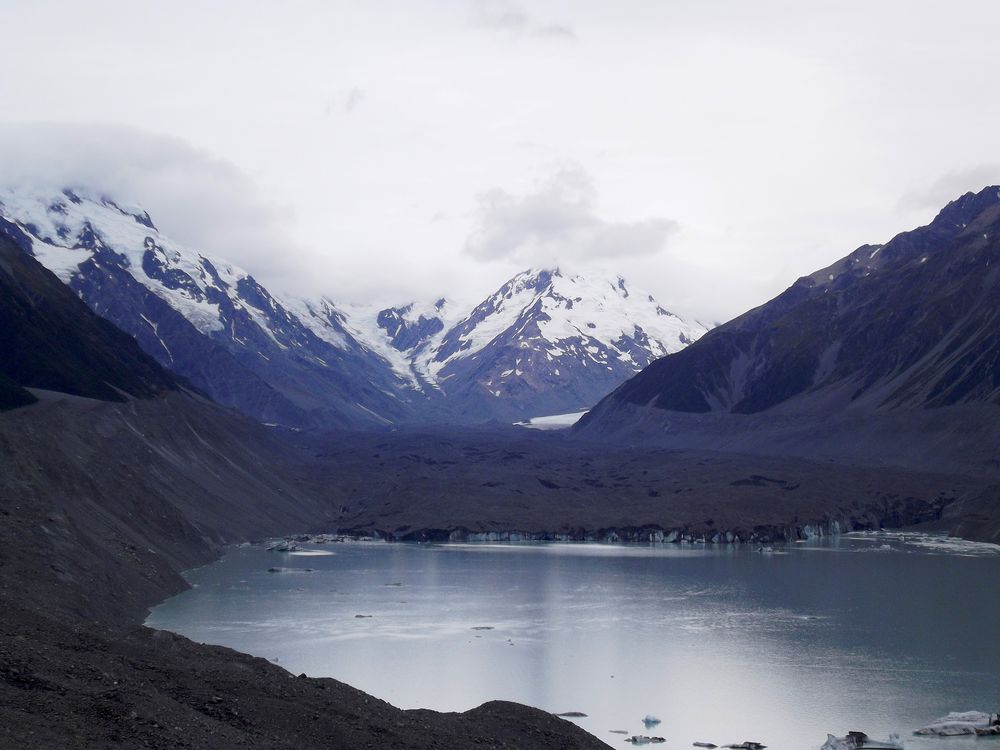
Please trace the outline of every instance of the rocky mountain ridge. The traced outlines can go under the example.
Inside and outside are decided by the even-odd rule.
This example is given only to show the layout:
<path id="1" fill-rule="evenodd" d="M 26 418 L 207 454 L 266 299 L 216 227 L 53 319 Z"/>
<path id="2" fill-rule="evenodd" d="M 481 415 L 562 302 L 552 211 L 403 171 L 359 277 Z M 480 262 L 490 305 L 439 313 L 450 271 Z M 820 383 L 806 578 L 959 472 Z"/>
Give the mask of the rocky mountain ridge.
<path id="1" fill-rule="evenodd" d="M 340 306 L 326 298 L 308 299 L 272 292 L 238 266 L 190 249 L 168 238 L 145 210 L 84 189 L 36 190 L 8 188 L 0 192 L 0 230 L 62 279 L 96 312 L 135 338 L 144 351 L 215 399 L 263 422 L 298 427 L 379 427 L 423 421 L 472 423 L 494 419 L 512 420 L 585 408 L 654 359 L 684 347 L 706 330 L 699 324 L 685 322 L 618 277 L 603 279 L 564 274 L 555 268 L 519 274 L 470 311 L 444 298 L 431 303 L 377 309 Z"/>
<path id="2" fill-rule="evenodd" d="M 577 425 L 578 432 L 599 432 L 642 423 L 647 434 L 668 423 L 684 424 L 687 432 L 702 430 L 725 415 L 769 415 L 774 419 L 812 420 L 829 425 L 831 417 L 843 420 L 974 404 L 986 430 L 1000 408 L 1000 188 L 993 186 L 950 202 L 929 225 L 900 234 L 883 245 L 865 245 L 828 267 L 801 278 L 778 297 L 713 330 L 689 348 L 655 362 L 604 399 Z M 690 418 L 672 417 L 683 413 L 706 416 L 696 426 Z M 730 436 L 739 429 L 725 420 Z"/>
<path id="3" fill-rule="evenodd" d="M 683 348 L 706 332 L 704 325 L 688 322 L 663 308 L 651 295 L 629 285 L 622 276 L 580 275 L 554 269 L 531 269 L 516 275 L 470 311 L 457 316 L 454 304 L 443 298 L 430 305 L 410 305 L 380 310 L 374 322 L 391 343 L 399 371 L 408 367 L 414 383 L 462 403 L 486 403 L 484 414 L 509 419 L 586 409 L 618 384 L 654 360 Z M 367 342 L 377 339 L 369 312 Z M 349 320 L 361 330 L 365 327 L 365 320 L 360 315 Z"/>

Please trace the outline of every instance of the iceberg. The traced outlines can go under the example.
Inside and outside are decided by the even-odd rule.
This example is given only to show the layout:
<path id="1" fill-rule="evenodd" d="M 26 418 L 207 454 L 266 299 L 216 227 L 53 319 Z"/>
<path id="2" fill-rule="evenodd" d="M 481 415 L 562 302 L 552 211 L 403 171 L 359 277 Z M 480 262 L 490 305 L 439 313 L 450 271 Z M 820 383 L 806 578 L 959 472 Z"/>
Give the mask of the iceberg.
<path id="1" fill-rule="evenodd" d="M 1000 725 L 1000 716 L 978 711 L 967 711 L 965 712 L 951 712 L 926 726 L 915 731 L 914 735 L 955 736 L 976 734 L 976 729 L 986 729 L 992 726 Z"/>
<path id="2" fill-rule="evenodd" d="M 826 741 L 820 750 L 903 750 L 903 746 L 899 741 L 898 735 L 892 734 L 887 740 L 881 741 L 872 739 L 862 732 L 852 731 L 843 737 L 837 737 L 828 734 Z"/>

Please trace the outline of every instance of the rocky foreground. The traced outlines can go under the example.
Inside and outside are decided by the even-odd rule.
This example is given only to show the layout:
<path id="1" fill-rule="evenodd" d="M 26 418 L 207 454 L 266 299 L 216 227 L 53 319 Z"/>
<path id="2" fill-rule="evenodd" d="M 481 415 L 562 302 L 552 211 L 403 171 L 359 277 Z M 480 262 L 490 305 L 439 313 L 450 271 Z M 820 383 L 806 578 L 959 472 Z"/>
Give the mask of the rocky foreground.
<path id="1" fill-rule="evenodd" d="M 178 571 L 214 560 L 223 543 L 295 529 L 326 526 L 321 504 L 297 486 L 290 455 L 257 425 L 220 415 L 214 406 L 180 395 L 119 405 L 36 394 L 43 402 L 0 415 L 0 713 L 0 746 L 26 748 L 327 748 L 352 747 L 447 748 L 598 748 L 606 745 L 564 719 L 518 704 L 494 702 L 461 714 L 401 710 L 335 680 L 298 677 L 264 660 L 140 626 L 148 607 L 186 586 Z"/>

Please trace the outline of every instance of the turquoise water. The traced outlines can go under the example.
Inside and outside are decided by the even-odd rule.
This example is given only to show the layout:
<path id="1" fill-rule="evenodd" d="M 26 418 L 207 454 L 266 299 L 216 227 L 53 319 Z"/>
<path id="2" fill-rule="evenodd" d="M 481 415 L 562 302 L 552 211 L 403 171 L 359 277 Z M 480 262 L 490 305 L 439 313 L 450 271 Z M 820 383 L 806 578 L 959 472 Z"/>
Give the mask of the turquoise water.
<path id="1" fill-rule="evenodd" d="M 194 588 L 156 607 L 147 624 L 268 658 L 293 672 L 335 677 L 401 707 L 461 711 L 491 699 L 511 699 L 554 712 L 582 711 L 588 716 L 571 720 L 613 746 L 627 747 L 615 730 L 645 732 L 640 719 L 651 713 L 663 722 L 649 733 L 667 737 L 666 747 L 690 747 L 694 740 L 726 743 L 755 739 L 779 750 L 819 748 L 827 734 L 859 729 L 879 737 L 899 731 L 909 749 L 963 748 L 989 740 L 912 738 L 911 731 L 952 710 L 1000 711 L 1000 555 L 994 547 L 944 543 L 936 538 L 868 535 L 759 552 L 747 547 L 616 546 L 591 544 L 453 545 L 346 543 L 310 547 L 313 556 L 271 552 L 255 547 L 231 549 L 222 561 L 189 573 Z"/>

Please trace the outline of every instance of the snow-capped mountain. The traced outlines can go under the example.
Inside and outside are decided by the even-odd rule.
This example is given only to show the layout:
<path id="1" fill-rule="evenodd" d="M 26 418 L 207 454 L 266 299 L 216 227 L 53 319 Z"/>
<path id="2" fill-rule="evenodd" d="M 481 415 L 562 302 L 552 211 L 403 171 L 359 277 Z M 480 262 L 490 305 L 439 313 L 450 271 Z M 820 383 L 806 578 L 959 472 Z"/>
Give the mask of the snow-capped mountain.
<path id="1" fill-rule="evenodd" d="M 379 332 L 373 330 L 370 310 L 367 322 L 352 317 L 349 321 L 366 341 L 381 340 L 392 348 L 398 370 L 408 364 L 413 382 L 440 391 L 448 402 L 458 404 L 470 414 L 507 418 L 584 409 L 657 358 L 680 350 L 706 332 L 701 324 L 687 322 L 660 306 L 650 294 L 629 286 L 622 277 L 564 274 L 558 268 L 523 271 L 462 317 L 458 317 L 446 297 L 424 306 L 413 305 L 379 310 L 373 321 Z"/>
<path id="2" fill-rule="evenodd" d="M 587 408 L 656 358 L 681 349 L 706 331 L 702 325 L 683 321 L 619 277 L 580 276 L 553 269 L 521 272 L 479 305 L 462 307 L 447 297 L 395 307 L 337 305 L 328 299 L 309 300 L 274 293 L 236 265 L 183 246 L 162 232 L 143 209 L 84 189 L 34 190 L 0 189 L 0 229 L 72 288 L 95 311 L 135 338 L 146 353 L 218 401 L 264 422 L 298 426 L 373 426 L 426 420 L 472 422 L 494 419 L 511 420 Z"/>
<path id="3" fill-rule="evenodd" d="M 342 314 L 326 299 L 313 302 L 276 298 L 245 271 L 229 263 L 186 248 L 159 231 L 146 211 L 84 190 L 34 191 L 8 189 L 0 193 L 1 228 L 73 289 L 91 308 L 134 337 L 145 351 L 218 401 L 265 422 L 295 425 L 353 425 L 396 422 L 411 410 L 406 402 L 413 390 L 388 367 L 383 359 L 344 330 Z"/>

